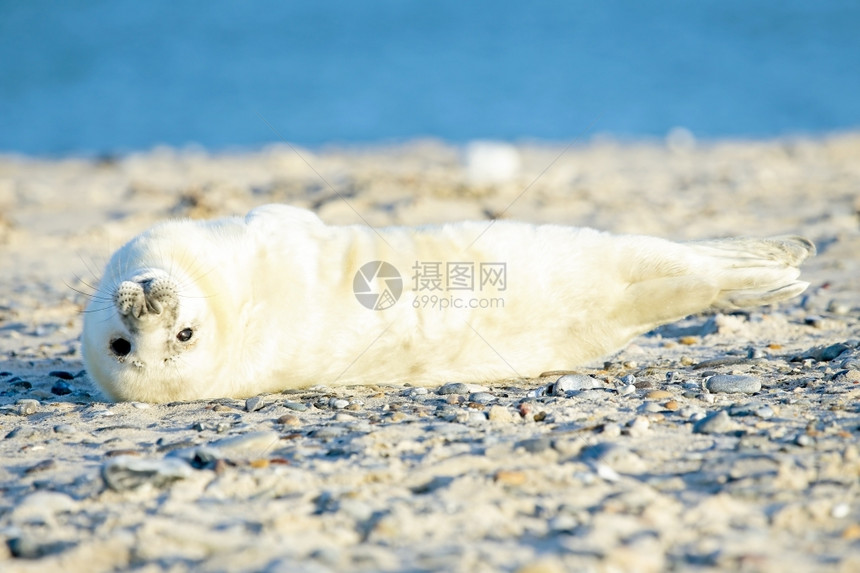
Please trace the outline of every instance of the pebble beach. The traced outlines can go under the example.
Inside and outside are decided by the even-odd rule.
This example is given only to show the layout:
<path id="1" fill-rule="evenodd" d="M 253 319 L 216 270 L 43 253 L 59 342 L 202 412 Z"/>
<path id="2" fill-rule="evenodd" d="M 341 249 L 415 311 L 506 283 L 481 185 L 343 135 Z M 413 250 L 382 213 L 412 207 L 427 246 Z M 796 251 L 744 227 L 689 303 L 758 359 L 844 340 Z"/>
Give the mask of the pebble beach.
<path id="1" fill-rule="evenodd" d="M 388 146 L 304 149 L 281 143 L 256 151 L 211 154 L 203 150 L 159 148 L 129 155 L 52 159 L 0 154 L 0 570 L 5 572 L 376 571 L 654 572 L 663 571 L 859 571 L 860 553 L 860 133 L 814 138 L 699 142 L 680 130 L 663 141 L 624 143 L 600 138 L 567 146 L 547 143 L 451 145 L 430 140 Z M 334 387 L 323 381 L 309 388 L 248 398 L 164 404 L 111 403 L 87 377 L 80 356 L 81 313 L 110 253 L 136 234 L 164 218 L 234 216 L 273 201 L 314 210 L 328 224 L 413 225 L 460 220 L 506 219 L 565 224 L 684 240 L 731 236 L 805 235 L 819 251 L 802 269 L 810 288 L 801 296 L 775 306 L 734 313 L 694 316 L 643 335 L 617 354 L 573 371 L 468 384 L 455 380 L 435 389 L 417 384 Z"/>

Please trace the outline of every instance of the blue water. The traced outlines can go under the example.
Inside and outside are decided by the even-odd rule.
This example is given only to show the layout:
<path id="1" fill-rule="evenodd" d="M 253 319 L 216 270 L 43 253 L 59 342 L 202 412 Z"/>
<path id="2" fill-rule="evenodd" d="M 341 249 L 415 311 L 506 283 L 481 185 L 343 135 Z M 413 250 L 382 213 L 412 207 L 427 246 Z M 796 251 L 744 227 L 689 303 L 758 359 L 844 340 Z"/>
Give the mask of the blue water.
<path id="1" fill-rule="evenodd" d="M 860 1 L 667 0 L 653 3 L 631 0 L 535 0 L 524 2 L 449 0 L 340 0 L 247 2 L 89 1 L 67 2 L 0 0 L 0 150 L 37 154 L 106 153 L 194 143 L 213 149 L 257 147 L 283 138 L 302 144 L 380 142 L 430 136 L 457 142 L 478 138 L 565 140 L 605 133 L 622 138 L 660 137 L 675 126 L 685 126 L 698 137 L 760 137 L 828 132 L 860 128 Z"/>

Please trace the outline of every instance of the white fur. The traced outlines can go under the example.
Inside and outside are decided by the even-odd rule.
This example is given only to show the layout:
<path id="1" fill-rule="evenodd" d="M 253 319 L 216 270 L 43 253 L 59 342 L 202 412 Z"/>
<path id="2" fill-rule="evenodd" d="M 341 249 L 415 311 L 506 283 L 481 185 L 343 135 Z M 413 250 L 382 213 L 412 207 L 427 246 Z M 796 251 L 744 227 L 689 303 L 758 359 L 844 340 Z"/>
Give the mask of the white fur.
<path id="1" fill-rule="evenodd" d="M 160 224 L 130 241 L 112 257 L 84 321 L 83 354 L 88 373 L 114 399 L 159 402 L 232 396 L 241 397 L 316 384 L 336 385 L 407 381 L 424 384 L 536 376 L 543 371 L 571 368 L 619 349 L 634 337 L 661 324 L 714 307 L 770 302 L 799 293 L 807 284 L 796 281 L 796 266 L 813 248 L 799 239 L 757 240 L 680 244 L 649 237 L 615 236 L 588 229 L 498 221 L 451 224 L 433 227 L 372 229 L 366 226 L 327 226 L 309 211 L 271 204 L 253 211 L 246 217 L 204 222 L 176 221 Z M 417 262 L 475 262 L 501 262 L 507 265 L 507 290 L 475 292 L 442 292 L 446 296 L 502 298 L 504 308 L 464 309 L 422 307 L 420 298 L 431 293 L 413 290 L 412 275 Z M 155 314 L 148 322 L 129 323 L 110 300 L 121 282 L 172 276 L 179 292 L 176 320 Z M 360 266 L 374 260 L 388 261 L 400 271 L 404 284 L 402 297 L 388 310 L 369 310 L 356 301 L 352 282 Z M 132 351 L 120 359 L 110 351 L 110 341 L 119 337 L 130 340 Z M 175 341 L 178 331 L 193 328 L 194 338 L 183 345 Z"/>

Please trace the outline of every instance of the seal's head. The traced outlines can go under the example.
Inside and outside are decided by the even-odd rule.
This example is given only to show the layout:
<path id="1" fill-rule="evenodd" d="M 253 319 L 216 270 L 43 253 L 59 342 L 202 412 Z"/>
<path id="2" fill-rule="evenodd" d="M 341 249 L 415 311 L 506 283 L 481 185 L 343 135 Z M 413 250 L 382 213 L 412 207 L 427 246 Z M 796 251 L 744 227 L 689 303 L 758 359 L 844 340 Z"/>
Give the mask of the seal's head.
<path id="1" fill-rule="evenodd" d="M 89 375 L 114 399 L 163 402 L 200 397 L 200 390 L 195 387 L 212 365 L 211 355 L 206 354 L 206 345 L 211 343 L 207 326 L 212 321 L 205 299 L 193 291 L 193 281 L 181 281 L 162 269 L 150 268 L 130 273 L 128 278 L 104 279 L 85 316 L 82 341 L 82 352 Z"/>

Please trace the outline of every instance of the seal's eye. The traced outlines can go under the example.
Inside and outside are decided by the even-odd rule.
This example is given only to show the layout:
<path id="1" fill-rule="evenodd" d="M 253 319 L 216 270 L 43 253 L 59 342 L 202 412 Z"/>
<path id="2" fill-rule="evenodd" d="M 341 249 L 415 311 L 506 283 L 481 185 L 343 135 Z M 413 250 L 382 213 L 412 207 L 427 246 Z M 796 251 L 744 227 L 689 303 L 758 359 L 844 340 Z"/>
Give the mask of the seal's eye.
<path id="1" fill-rule="evenodd" d="M 176 337 L 180 342 L 187 342 L 192 338 L 193 334 L 193 330 L 189 328 L 185 328 L 178 333 Z"/>
<path id="2" fill-rule="evenodd" d="M 110 342 L 110 348 L 113 353 L 117 356 L 121 357 L 125 356 L 129 354 L 131 350 L 131 345 L 129 341 L 123 338 L 116 338 Z"/>

